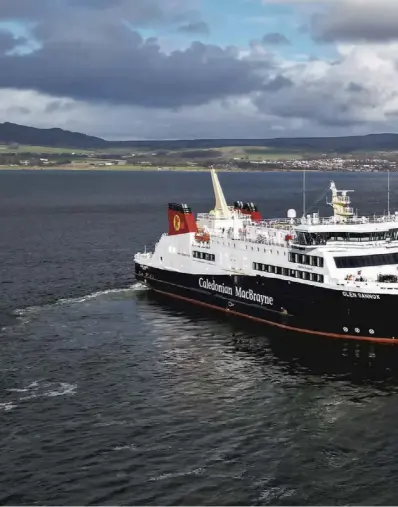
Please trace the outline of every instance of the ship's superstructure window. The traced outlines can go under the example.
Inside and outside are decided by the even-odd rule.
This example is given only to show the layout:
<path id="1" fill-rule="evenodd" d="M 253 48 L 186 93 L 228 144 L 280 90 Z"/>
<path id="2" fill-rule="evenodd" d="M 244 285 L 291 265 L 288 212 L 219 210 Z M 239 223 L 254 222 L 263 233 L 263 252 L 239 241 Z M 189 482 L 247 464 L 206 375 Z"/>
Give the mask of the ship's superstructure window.
<path id="1" fill-rule="evenodd" d="M 387 254 L 381 254 L 361 256 L 348 256 L 336 257 L 334 258 L 335 262 L 337 268 L 360 268 L 364 267 L 377 266 L 398 264 L 398 253 L 389 253 Z"/>
<path id="2" fill-rule="evenodd" d="M 269 273 L 297 278 L 305 280 L 312 281 L 320 283 L 324 283 L 324 275 L 305 271 L 287 268 L 283 268 L 278 266 L 268 265 L 260 263 L 253 263 L 253 269 L 257 271 L 261 271 Z"/>
<path id="3" fill-rule="evenodd" d="M 297 231 L 297 236 L 296 243 L 298 244 L 310 246 L 311 245 L 326 245 L 326 243 L 330 241 L 342 242 L 372 242 L 389 240 L 394 241 L 398 241 L 398 229 L 392 229 L 385 231 L 359 232 L 348 232 L 344 231 L 340 232 L 325 232 L 317 233 Z"/>
<path id="4" fill-rule="evenodd" d="M 321 257 L 317 256 L 313 256 L 291 252 L 289 252 L 289 261 L 295 263 L 317 267 L 324 267 L 324 259 Z"/>
<path id="5" fill-rule="evenodd" d="M 197 251 L 193 251 L 193 257 L 199 259 L 210 261 L 214 262 L 215 260 L 215 256 L 216 255 L 205 252 Z"/>

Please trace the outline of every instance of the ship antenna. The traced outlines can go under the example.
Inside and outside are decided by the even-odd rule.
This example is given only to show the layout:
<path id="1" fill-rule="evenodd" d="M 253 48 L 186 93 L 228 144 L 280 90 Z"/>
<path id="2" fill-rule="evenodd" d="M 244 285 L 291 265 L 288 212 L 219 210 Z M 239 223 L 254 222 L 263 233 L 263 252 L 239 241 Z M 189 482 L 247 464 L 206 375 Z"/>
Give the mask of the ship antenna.
<path id="1" fill-rule="evenodd" d="M 305 179 L 306 174 L 306 170 L 304 168 L 303 175 L 303 217 L 305 217 L 306 201 L 306 192 L 305 194 L 306 188 L 305 189 L 306 184 L 306 177 Z"/>
<path id="2" fill-rule="evenodd" d="M 388 216 L 390 216 L 390 172 L 388 169 L 388 197 L 387 195 L 388 199 Z"/>

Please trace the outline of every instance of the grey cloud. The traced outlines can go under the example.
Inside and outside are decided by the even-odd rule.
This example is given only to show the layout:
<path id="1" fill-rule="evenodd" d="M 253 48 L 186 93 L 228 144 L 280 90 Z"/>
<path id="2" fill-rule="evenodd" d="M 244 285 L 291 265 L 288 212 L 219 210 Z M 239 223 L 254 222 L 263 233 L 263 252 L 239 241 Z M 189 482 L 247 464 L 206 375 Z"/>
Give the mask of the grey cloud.
<path id="1" fill-rule="evenodd" d="M 136 26 L 140 25 L 187 21 L 192 20 L 197 14 L 191 7 L 193 0 L 57 0 L 0 0 L 0 19 L 6 20 L 13 19 L 32 21 L 42 24 L 52 24 L 55 33 L 68 19 L 83 25 L 82 20 L 89 27 L 106 17 L 106 21 L 120 22 L 122 19 Z M 73 29 L 73 22 L 68 27 Z"/>
<path id="2" fill-rule="evenodd" d="M 354 82 L 350 82 L 348 86 L 347 85 L 347 90 L 350 92 L 361 92 L 365 90 L 365 88 L 361 85 Z"/>
<path id="3" fill-rule="evenodd" d="M 277 45 L 289 45 L 290 41 L 282 34 L 277 32 L 271 32 L 273 33 L 268 33 L 263 36 L 262 39 L 262 43 L 264 44 Z"/>
<path id="4" fill-rule="evenodd" d="M 10 114 L 19 114 L 28 115 L 32 112 L 31 111 L 29 108 L 22 106 L 12 106 L 8 108 L 7 109 L 7 113 Z"/>
<path id="5" fill-rule="evenodd" d="M 315 80 L 292 83 L 292 86 L 283 86 L 274 92 L 271 98 L 267 92 L 256 97 L 256 104 L 260 111 L 273 114 L 281 118 L 292 119 L 305 119 L 327 127 L 338 127 L 358 125 L 364 123 L 364 112 L 380 106 L 380 98 L 374 90 L 368 89 L 365 85 L 361 86 L 351 81 L 345 87 L 340 79 L 333 78 L 330 74 L 323 78 Z"/>
<path id="6" fill-rule="evenodd" d="M 274 92 L 286 87 L 290 87 L 294 86 L 294 82 L 289 79 L 281 75 L 280 75 L 275 78 L 271 80 L 263 86 L 263 90 Z"/>
<path id="7" fill-rule="evenodd" d="M 238 58 L 238 49 L 221 47 L 194 42 L 187 50 L 175 51 L 167 56 L 153 39 L 144 41 L 139 34 L 121 25 L 103 25 L 99 39 L 54 39 L 54 35 L 45 41 L 41 48 L 29 54 L 9 56 L 0 55 L 0 88 L 31 89 L 57 97 L 68 97 L 80 100 L 126 104 L 148 107 L 175 108 L 187 105 L 199 105 L 228 96 L 238 96 L 262 89 L 264 78 L 260 71 L 266 70 L 270 63 L 262 63 Z"/>
<path id="8" fill-rule="evenodd" d="M 199 22 L 191 22 L 181 26 L 179 29 L 180 32 L 190 33 L 197 34 L 209 34 L 210 30 L 208 24 L 202 21 L 197 21 Z"/>
<path id="9" fill-rule="evenodd" d="M 44 111 L 46 113 L 56 113 L 62 111 L 72 111 L 75 107 L 73 103 L 65 103 L 59 100 L 54 100 L 50 102 L 49 102 L 45 108 Z"/>
<path id="10" fill-rule="evenodd" d="M 340 69 L 344 56 L 331 65 L 326 77 L 321 71 L 305 72 L 307 63 L 294 69 L 278 68 L 280 62 L 257 41 L 258 50 L 253 43 L 250 54 L 242 58 L 237 48 L 224 48 L 195 41 L 188 49 L 164 53 L 155 38 L 143 39 L 134 27 L 170 23 L 173 30 L 199 23 L 195 13 L 185 7 L 190 0 L 61 0 L 57 2 L 53 0 L 0 0 L 0 20 L 18 17 L 35 22 L 34 34 L 41 46 L 31 54 L 11 55 L 5 54 L 15 46 L 15 41 L 0 34 L 0 87 L 24 90 L 35 90 L 53 97 L 44 109 L 48 117 L 70 117 L 74 104 L 58 97 L 69 97 L 106 110 L 120 110 L 136 111 L 151 118 L 161 118 L 167 130 L 164 136 L 172 135 L 173 117 L 194 111 L 183 106 L 205 105 L 206 117 L 202 122 L 203 136 L 209 127 L 209 117 L 213 115 L 213 101 L 253 94 L 259 113 L 253 120 L 270 115 L 288 123 L 297 119 L 326 128 L 336 128 L 360 125 L 368 112 L 383 103 L 375 86 L 371 92 L 367 83 L 358 84 L 356 71 L 350 74 L 351 66 Z M 267 33 L 264 37 L 274 44 L 284 35 Z M 242 131 L 242 123 L 236 123 L 232 115 L 225 118 L 225 124 L 235 123 L 237 131 Z M 317 18 L 318 28 L 327 22 L 326 18 Z M 193 126 L 194 135 L 201 135 L 199 127 Z M 193 119 L 184 116 L 185 125 L 191 124 Z M 132 109 L 124 106 L 141 106 L 148 109 Z M 121 20 L 129 22 L 129 26 L 122 24 Z M 32 2 L 37 7 L 31 10 Z M 68 7 L 60 9 L 60 4 Z"/>
<path id="11" fill-rule="evenodd" d="M 0 3 L 0 19 L 17 19 L 21 20 L 32 19 L 36 19 L 43 12 L 45 12 L 47 7 L 51 9 L 51 3 L 47 0 L 41 0 L 41 2 L 33 2 L 30 0 L 2 0 Z"/>
<path id="12" fill-rule="evenodd" d="M 0 53 L 5 53 L 11 50 L 12 50 L 18 46 L 25 44 L 27 41 L 25 38 L 21 37 L 17 37 L 10 33 L 6 31 L 1 31 L 0 29 Z"/>
<path id="13" fill-rule="evenodd" d="M 297 29 L 297 32 L 301 34 L 308 34 L 310 31 L 310 27 L 308 23 L 309 22 L 305 22 L 300 24 Z"/>
<path id="14" fill-rule="evenodd" d="M 66 3 L 73 7 L 84 7 L 89 9 L 98 10 L 107 9 L 115 7 L 118 7 L 123 4 L 123 0 L 67 0 Z M 146 2 L 149 3 L 151 2 Z"/>
<path id="15" fill-rule="evenodd" d="M 398 118 L 398 110 L 391 110 L 393 111 L 386 112 L 386 117 L 389 118 L 395 119 Z"/>
<path id="16" fill-rule="evenodd" d="M 269 109 L 274 114 L 282 118 L 297 118 L 306 119 L 320 124 L 326 126 L 344 126 L 355 125 L 363 122 L 362 118 L 358 118 L 355 114 L 355 109 L 347 104 L 343 105 L 338 105 L 333 101 L 327 100 L 326 97 L 308 97 L 300 97 L 300 100 L 295 100 L 289 99 L 284 102 L 279 102 L 275 104 L 269 103 L 267 105 Z"/>
<path id="17" fill-rule="evenodd" d="M 398 39 L 398 2 L 386 0 L 380 0 L 377 2 L 365 2 L 361 3 L 351 0 L 343 0 L 335 3 L 327 12 L 314 14 L 312 17 L 310 30 L 314 39 L 319 42 L 324 42 L 328 43 L 340 41 L 364 43 L 369 42 L 386 42 Z"/>
<path id="18" fill-rule="evenodd" d="M 154 108 L 144 109 L 126 106 L 113 106 L 92 104 L 69 101 L 61 101 L 61 106 L 54 114 L 52 105 L 47 113 L 47 105 L 55 100 L 33 92 L 21 92 L 8 90 L 0 91 L 0 121 L 7 121 L 45 128 L 59 127 L 112 139 L 156 139 L 207 138 L 250 138 L 286 136 L 290 137 L 332 135 L 352 135 L 396 130 L 396 102 L 390 104 L 390 108 L 384 108 L 384 116 L 378 112 L 383 101 L 376 102 L 380 97 L 380 93 L 367 95 L 373 107 L 378 104 L 375 116 L 369 117 L 369 110 L 358 107 L 350 112 L 346 104 L 350 97 L 345 98 L 338 109 L 339 115 L 333 116 L 333 103 L 338 105 L 343 100 L 339 91 L 346 89 L 342 82 L 337 87 L 337 81 L 333 80 L 334 95 L 329 96 L 329 101 L 319 99 L 319 90 L 311 88 L 306 97 L 304 90 L 309 87 L 307 83 L 302 83 L 297 90 L 293 88 L 284 88 L 275 94 L 264 93 L 263 98 L 268 97 L 271 106 L 286 102 L 288 110 L 293 103 L 297 92 L 301 93 L 306 103 L 305 117 L 296 119 L 293 115 L 286 114 L 282 118 L 272 115 L 271 107 L 256 110 L 245 106 L 246 101 L 224 100 L 197 108 L 185 108 L 175 111 Z M 17 104 L 30 110 L 29 115 L 20 109 L 10 111 L 8 104 Z M 310 97 L 313 92 L 316 97 L 315 102 L 311 104 Z M 317 108 L 328 107 L 318 115 Z M 298 111 L 292 108 L 293 113 Z M 68 108 L 63 108 L 68 103 Z"/>
<path id="19" fill-rule="evenodd" d="M 83 101 L 126 104 L 145 107 L 176 108 L 188 105 L 199 105 L 230 96 L 238 96 L 262 89 L 264 79 L 261 73 L 272 64 L 268 62 L 256 62 L 239 57 L 237 48 L 226 48 L 194 42 L 189 48 L 167 54 L 161 51 L 155 38 L 143 39 L 133 26 L 143 26 L 147 23 L 175 23 L 189 30 L 204 31 L 207 26 L 203 21 L 198 21 L 195 12 L 190 9 L 194 4 L 192 0 L 56 0 L 42 0 L 35 2 L 36 10 L 31 8 L 32 0 L 0 0 L 0 19 L 9 19 L 15 16 L 35 22 L 33 34 L 40 47 L 32 53 L 20 55 L 7 55 L 0 51 L 0 86 L 25 90 L 34 90 L 57 97 L 67 97 Z"/>

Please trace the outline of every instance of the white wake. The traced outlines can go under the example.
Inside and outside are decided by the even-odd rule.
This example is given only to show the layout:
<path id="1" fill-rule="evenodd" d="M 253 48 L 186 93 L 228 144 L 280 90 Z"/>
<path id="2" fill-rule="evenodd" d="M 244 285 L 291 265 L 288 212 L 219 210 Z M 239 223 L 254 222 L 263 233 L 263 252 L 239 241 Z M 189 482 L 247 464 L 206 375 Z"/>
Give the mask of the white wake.
<path id="1" fill-rule="evenodd" d="M 109 289 L 92 293 L 82 296 L 59 299 L 53 303 L 46 304 L 39 306 L 30 306 L 25 308 L 13 310 L 13 314 L 18 317 L 22 317 L 42 310 L 47 308 L 51 308 L 55 306 L 76 304 L 77 303 L 82 303 L 111 295 L 114 296 L 125 296 L 132 295 L 136 292 L 147 290 L 147 286 L 141 282 L 137 282 L 128 287 L 122 288 Z"/>

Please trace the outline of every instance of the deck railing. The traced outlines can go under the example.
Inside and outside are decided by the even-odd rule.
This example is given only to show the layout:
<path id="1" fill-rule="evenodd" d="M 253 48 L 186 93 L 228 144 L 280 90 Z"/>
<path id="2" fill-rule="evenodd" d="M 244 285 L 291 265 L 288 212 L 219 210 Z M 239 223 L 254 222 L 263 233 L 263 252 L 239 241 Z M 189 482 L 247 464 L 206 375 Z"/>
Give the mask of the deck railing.
<path id="1" fill-rule="evenodd" d="M 368 290 L 373 287 L 379 289 L 389 290 L 393 290 L 398 291 L 398 282 L 381 282 L 376 279 L 364 277 L 363 281 L 356 280 L 352 280 L 336 279 L 334 278 L 330 279 L 330 284 L 342 287 L 346 287 L 348 292 L 359 288 Z"/>
<path id="2" fill-rule="evenodd" d="M 321 217 L 315 216 L 295 218 L 273 218 L 261 220 L 260 222 L 253 222 L 247 215 L 239 214 L 238 219 L 242 220 L 247 224 L 260 226 L 280 228 L 281 226 L 298 227 L 302 225 L 349 225 L 372 224 L 390 223 L 394 224 L 398 224 L 398 211 L 393 214 L 387 215 L 370 215 L 347 217 L 342 221 L 333 216 L 327 217 Z M 205 220 L 216 221 L 229 220 L 231 219 L 218 218 L 208 213 L 200 213 L 196 215 L 198 220 Z"/>
<path id="3" fill-rule="evenodd" d="M 223 233 L 217 230 L 217 232 L 209 231 L 210 242 L 216 240 L 221 240 L 225 242 L 239 242 L 241 246 L 246 243 L 258 246 L 263 245 L 284 247 L 288 246 L 288 242 L 281 238 L 272 238 L 264 236 L 258 233 L 256 237 L 252 237 L 243 233 L 238 233 L 234 235 L 232 231 L 231 232 L 227 230 Z M 198 241 L 194 236 L 194 244 L 200 246 L 206 246 L 210 244 L 206 242 Z M 286 231 L 288 235 L 288 229 L 282 233 L 282 237 Z"/>

